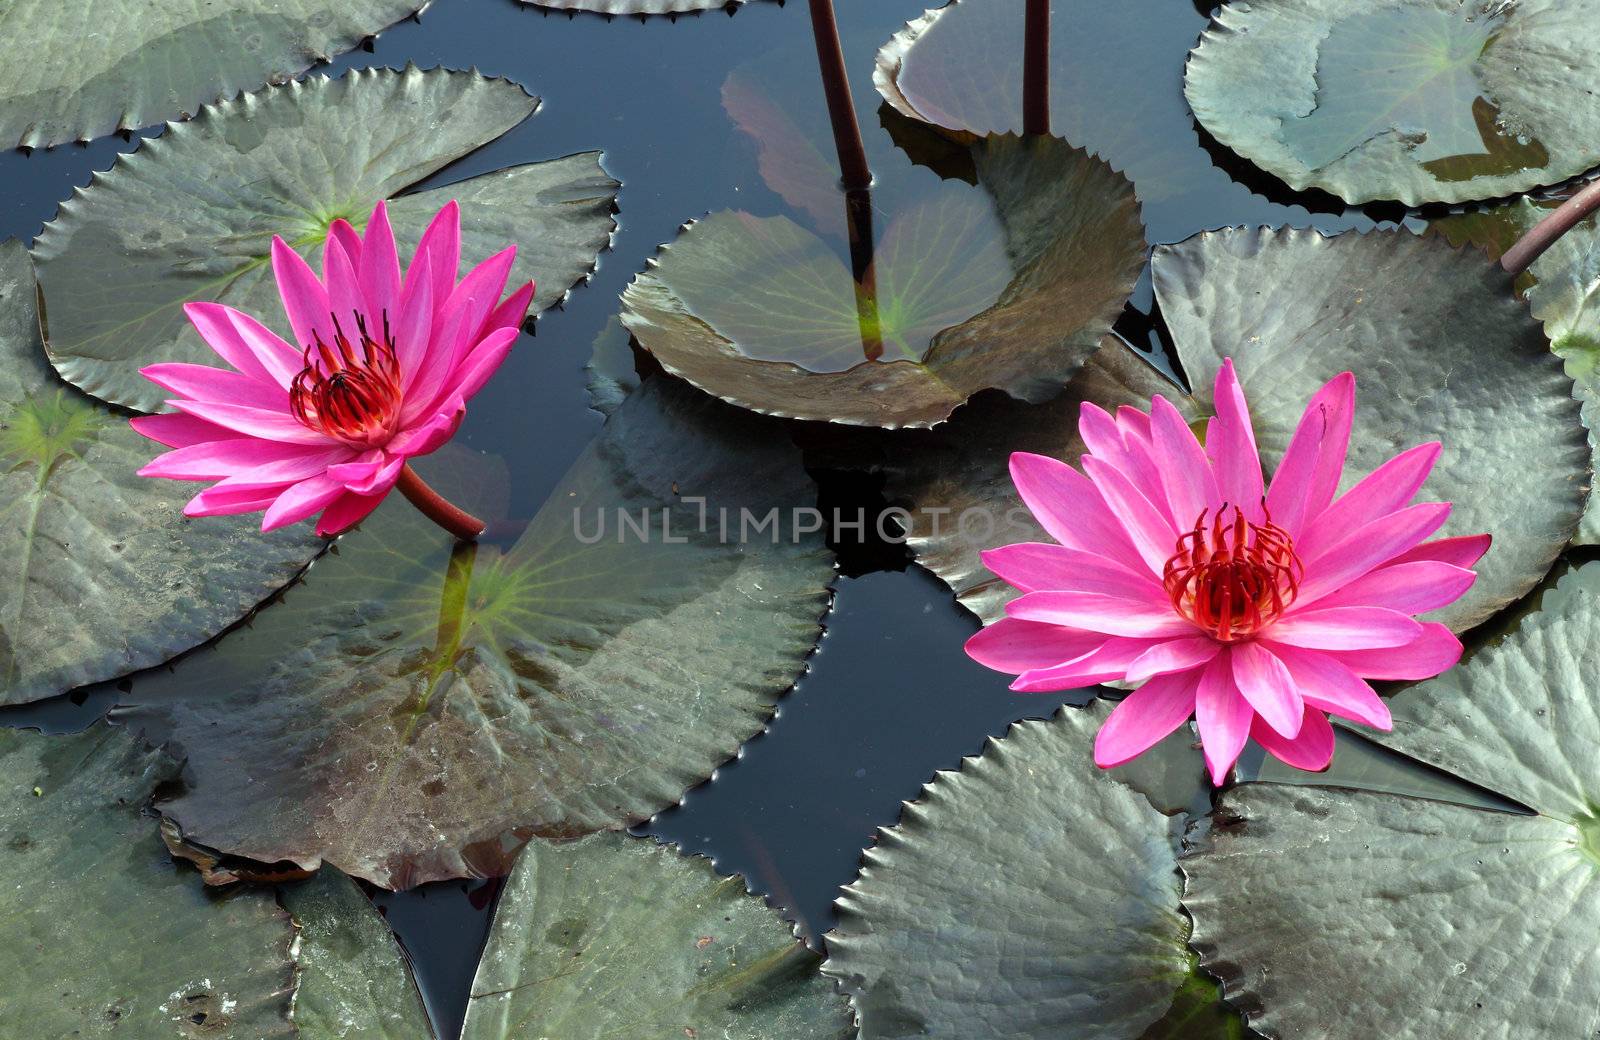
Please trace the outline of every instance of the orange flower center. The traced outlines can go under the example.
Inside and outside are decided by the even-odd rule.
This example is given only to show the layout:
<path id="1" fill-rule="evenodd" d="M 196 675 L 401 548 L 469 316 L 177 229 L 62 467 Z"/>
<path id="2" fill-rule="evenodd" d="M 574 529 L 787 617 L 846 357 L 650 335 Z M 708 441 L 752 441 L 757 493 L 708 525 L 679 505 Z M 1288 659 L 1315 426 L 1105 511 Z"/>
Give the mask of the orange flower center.
<path id="1" fill-rule="evenodd" d="M 1164 565 L 1163 584 L 1176 611 L 1227 644 L 1249 638 L 1280 616 L 1296 598 L 1303 568 L 1288 534 L 1267 518 L 1260 524 L 1248 522 L 1239 508 L 1223 506 L 1207 527 L 1207 511 L 1201 512 L 1192 530 L 1178 537 L 1177 551 Z"/>
<path id="2" fill-rule="evenodd" d="M 295 376 L 290 389 L 291 410 L 298 421 L 307 427 L 351 444 L 367 447 L 380 447 L 392 437 L 399 421 L 403 392 L 401 373 L 386 314 L 381 342 L 369 335 L 364 317 L 356 316 L 359 347 L 353 344 L 334 318 L 335 337 L 332 347 L 324 342 L 319 332 L 314 343 L 304 350 L 305 367 Z"/>

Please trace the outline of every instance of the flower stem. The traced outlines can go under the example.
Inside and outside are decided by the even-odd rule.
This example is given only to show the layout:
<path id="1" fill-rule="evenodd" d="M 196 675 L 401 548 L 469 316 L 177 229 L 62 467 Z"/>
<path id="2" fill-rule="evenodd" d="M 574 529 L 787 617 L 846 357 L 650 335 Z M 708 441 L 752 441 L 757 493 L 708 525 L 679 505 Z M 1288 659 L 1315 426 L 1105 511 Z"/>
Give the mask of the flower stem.
<path id="1" fill-rule="evenodd" d="M 863 190 L 870 186 L 871 176 L 854 107 L 836 21 L 832 0 L 810 0 L 810 15 L 823 84 L 842 175 L 842 185 L 848 191 Z"/>
<path id="2" fill-rule="evenodd" d="M 474 541 L 482 534 L 486 526 L 484 522 L 447 501 L 422 480 L 409 463 L 403 467 L 396 485 L 403 495 L 425 515 L 458 539 L 469 542 Z"/>
<path id="3" fill-rule="evenodd" d="M 1049 95 L 1050 31 L 1050 0 L 1027 0 L 1023 64 L 1023 130 L 1026 135 L 1034 136 L 1047 135 L 1050 131 Z"/>
<path id="4" fill-rule="evenodd" d="M 1514 277 L 1520 275 L 1557 240 L 1583 219 L 1600 207 L 1600 180 L 1573 195 L 1521 237 L 1501 258 L 1501 267 Z"/>

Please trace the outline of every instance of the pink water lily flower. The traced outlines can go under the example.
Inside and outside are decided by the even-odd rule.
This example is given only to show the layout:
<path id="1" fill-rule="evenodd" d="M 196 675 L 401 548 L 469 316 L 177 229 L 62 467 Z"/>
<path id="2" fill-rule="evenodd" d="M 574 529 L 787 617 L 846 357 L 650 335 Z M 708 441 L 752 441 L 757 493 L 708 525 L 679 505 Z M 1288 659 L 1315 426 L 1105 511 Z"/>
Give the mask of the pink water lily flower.
<path id="1" fill-rule="evenodd" d="M 983 553 L 985 565 L 1023 593 L 1007 605 L 1005 617 L 973 636 L 966 651 L 983 665 L 1017 675 L 1014 691 L 1053 691 L 1118 680 L 1142 684 L 1117 705 L 1097 735 L 1094 760 L 1104 769 L 1126 763 L 1195 717 L 1212 781 L 1220 786 L 1250 738 L 1292 767 L 1326 769 L 1335 747 L 1327 712 L 1385 731 L 1391 714 L 1368 680 L 1418 680 L 1434 676 L 1458 662 L 1462 645 L 1445 625 L 1414 618 L 1456 601 L 1476 580 L 1471 568 L 1489 548 L 1489 535 L 1429 539 L 1446 522 L 1450 503 L 1411 503 L 1441 452 L 1437 442 L 1404 451 L 1336 497 L 1348 449 L 1354 406 L 1354 376 L 1346 371 L 1312 397 L 1270 485 L 1266 487 L 1243 391 L 1229 359 L 1215 378 L 1216 417 L 1209 421 L 1203 447 L 1177 408 L 1158 394 L 1148 413 L 1124 406 L 1114 416 L 1088 402 L 1081 408 L 1082 472 L 1056 459 L 1025 453 L 1011 455 L 1011 473 L 1022 499 L 1057 544 L 1014 544 Z"/>
<path id="2" fill-rule="evenodd" d="M 435 451 L 454 435 L 470 400 L 502 363 L 517 337 L 535 292 L 531 281 L 501 299 L 517 251 L 513 245 L 490 257 L 457 281 L 461 246 L 459 207 L 452 200 L 430 222 L 406 271 L 402 272 L 385 202 L 374 207 L 363 236 L 343 219 L 332 222 L 324 250 L 322 278 L 281 238 L 273 237 L 271 262 L 294 341 L 283 340 L 254 317 L 218 303 L 188 303 L 184 311 L 202 338 L 230 368 L 168 362 L 145 367 L 141 374 L 173 394 L 175 412 L 133 419 L 134 429 L 171 449 L 140 470 L 141 475 L 188 481 L 216 481 L 186 504 L 185 515 L 196 517 L 264 511 L 263 532 L 320 515 L 316 533 L 331 536 L 361 521 L 396 487 L 457 535 L 474 538 L 483 525 L 432 494 L 407 461 Z"/>

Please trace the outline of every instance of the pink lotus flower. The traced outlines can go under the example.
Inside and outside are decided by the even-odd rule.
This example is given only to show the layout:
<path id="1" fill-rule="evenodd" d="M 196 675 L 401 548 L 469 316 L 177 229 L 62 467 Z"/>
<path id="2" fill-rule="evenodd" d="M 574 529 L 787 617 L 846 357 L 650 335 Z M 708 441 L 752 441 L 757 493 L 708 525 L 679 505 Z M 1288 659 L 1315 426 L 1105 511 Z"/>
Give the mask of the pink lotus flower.
<path id="1" fill-rule="evenodd" d="M 1426 541 L 1448 518 L 1450 503 L 1408 504 L 1426 479 L 1441 449 L 1435 442 L 1402 452 L 1335 499 L 1346 457 L 1354 407 L 1354 376 L 1347 372 L 1329 382 L 1311 399 L 1268 490 L 1241 386 L 1229 359 L 1215 379 L 1216 409 L 1202 446 L 1177 409 L 1158 394 L 1149 414 L 1126 406 L 1114 417 L 1089 402 L 1081 407 L 1082 473 L 1052 458 L 1018 452 L 1010 457 L 1012 477 L 1025 503 L 1057 544 L 1014 544 L 983 553 L 986 566 L 1021 592 L 1001 619 L 970 639 L 967 653 L 990 669 L 1019 674 L 1011 689 L 1031 692 L 1076 688 L 1114 680 L 1143 683 L 1114 709 L 1096 738 L 1095 760 L 1103 769 L 1127 763 L 1194 716 L 1213 783 L 1220 785 L 1250 738 L 1293 767 L 1321 771 L 1331 762 L 1335 737 L 1325 712 L 1388 731 L 1391 714 L 1367 681 L 1428 679 L 1457 663 L 1462 646 L 1445 625 L 1414 618 L 1457 600 L 1476 580 L 1471 567 L 1490 546 L 1488 534 Z"/>
<path id="2" fill-rule="evenodd" d="M 231 368 L 175 363 L 150 365 L 141 374 L 177 396 L 168 402 L 178 413 L 136 418 L 131 423 L 140 433 L 173 449 L 139 471 L 144 476 L 190 481 L 217 481 L 186 504 L 184 514 L 195 517 L 264 511 L 263 532 L 321 514 L 316 533 L 333 536 L 365 518 L 396 485 L 426 512 L 465 538 L 475 536 L 483 526 L 436 497 L 409 468 L 408 459 L 434 452 L 455 434 L 469 401 L 501 364 L 516 339 L 535 292 L 531 281 L 501 299 L 516 252 L 514 245 L 487 259 L 457 282 L 461 242 L 458 205 L 452 200 L 431 221 L 403 278 L 385 203 L 375 206 L 363 237 L 342 219 L 332 223 L 324 251 L 322 280 L 281 238 L 273 237 L 271 260 L 295 345 L 283 340 L 251 316 L 217 303 L 188 303 L 184 311 L 203 339 Z"/>

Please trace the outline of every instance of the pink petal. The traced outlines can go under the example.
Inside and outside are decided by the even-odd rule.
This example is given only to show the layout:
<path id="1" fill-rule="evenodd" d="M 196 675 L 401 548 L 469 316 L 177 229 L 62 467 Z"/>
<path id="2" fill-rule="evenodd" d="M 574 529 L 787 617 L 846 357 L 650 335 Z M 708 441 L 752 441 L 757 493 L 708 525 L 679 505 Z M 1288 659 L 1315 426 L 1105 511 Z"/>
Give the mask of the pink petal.
<path id="1" fill-rule="evenodd" d="M 1438 530 L 1448 518 L 1451 508 L 1450 503 L 1429 503 L 1410 506 L 1349 531 L 1345 536 L 1317 555 L 1301 555 L 1305 572 L 1293 613 L 1298 613 L 1302 605 L 1314 604 L 1322 597 L 1337 590 L 1384 563 L 1413 548 Z"/>
<path id="2" fill-rule="evenodd" d="M 460 230 L 459 207 L 457 201 L 451 200 L 436 214 L 421 238 L 405 280 L 405 290 L 410 290 L 416 277 L 426 277 L 430 282 L 430 296 L 436 308 L 440 308 L 448 300 L 455 285 L 460 263 Z M 428 263 L 418 268 L 425 255 Z"/>
<path id="3" fill-rule="evenodd" d="M 1011 691 L 1023 693 L 1052 692 L 1080 688 L 1123 678 L 1129 665 L 1153 644 L 1147 639 L 1113 638 L 1105 641 L 1101 646 L 1073 660 L 1023 672 L 1010 685 Z"/>
<path id="4" fill-rule="evenodd" d="M 1156 454 L 1161 472 L 1163 486 L 1176 524 L 1186 529 L 1194 524 L 1203 512 L 1216 509 L 1221 500 L 1210 462 L 1191 429 L 1177 408 L 1158 394 L 1152 400 L 1151 420 Z"/>
<path id="5" fill-rule="evenodd" d="M 1373 680 L 1418 680 L 1430 678 L 1446 671 L 1458 662 L 1463 651 L 1461 641 L 1442 623 L 1423 622 L 1421 634 L 1409 642 L 1395 647 L 1338 651 L 1333 656 L 1357 675 Z"/>
<path id="6" fill-rule="evenodd" d="M 1098 649 L 1108 639 L 1105 635 L 1048 624 L 1003 617 L 973 635 L 965 645 L 966 653 L 981 665 L 997 671 L 1015 675 L 1031 670 L 1066 663 Z"/>
<path id="7" fill-rule="evenodd" d="M 1173 520 L 1162 486 L 1160 472 L 1153 458 L 1149 443 L 1138 434 L 1126 435 L 1112 416 L 1091 402 L 1083 402 L 1080 409 L 1079 432 L 1091 454 L 1103 463 L 1121 472 L 1127 479 L 1156 510 L 1167 525 L 1171 526 Z"/>
<path id="8" fill-rule="evenodd" d="M 1315 602 L 1319 609 L 1340 606 L 1381 606 L 1415 616 L 1456 602 L 1474 583 L 1477 576 L 1473 571 L 1437 561 L 1418 562 L 1384 565 Z"/>
<path id="9" fill-rule="evenodd" d="M 1236 644 L 1231 649 L 1233 679 L 1239 691 L 1254 710 L 1274 729 L 1291 738 L 1297 734 L 1304 712 L 1302 699 L 1287 668 L 1273 653 L 1258 642 Z"/>
<path id="10" fill-rule="evenodd" d="M 419 363 L 414 380 L 406 381 L 400 420 L 402 425 L 410 425 L 421 415 L 432 412 L 435 402 L 446 390 L 456 371 L 454 351 L 467 316 L 465 311 L 458 308 L 440 325 L 436 321 L 426 355 Z"/>
<path id="11" fill-rule="evenodd" d="M 181 363 L 157 363 L 140 369 L 141 375 L 157 385 L 181 397 L 246 405 L 271 410 L 288 411 L 289 395 L 280 387 L 245 374 L 204 365 Z"/>
<path id="12" fill-rule="evenodd" d="M 470 344 L 502 297 L 518 249 L 512 244 L 474 267 L 453 291 L 438 319 L 439 325 L 448 325 L 459 319 L 461 341 L 454 344 L 453 362 L 458 364 L 464 355 L 464 348 Z M 460 319 L 454 318 L 458 311 L 462 313 Z"/>
<path id="13" fill-rule="evenodd" d="M 400 314 L 400 270 L 397 249 L 387 211 L 386 201 L 380 200 L 373 209 L 366 228 L 358 271 L 362 295 L 369 314 L 388 319 L 391 325 L 398 322 Z"/>
<path id="14" fill-rule="evenodd" d="M 1293 538 L 1299 537 L 1307 520 L 1320 514 L 1333 500 L 1347 455 L 1354 410 L 1354 375 L 1347 371 L 1325 384 L 1309 402 L 1267 492 L 1267 506 L 1270 517 Z"/>
<path id="15" fill-rule="evenodd" d="M 1355 650 L 1401 646 L 1413 642 L 1422 631 L 1422 625 L 1403 613 L 1379 607 L 1337 607 L 1324 610 L 1310 610 L 1280 619 L 1263 633 L 1270 640 L 1310 649 L 1327 650 Z"/>
<path id="16" fill-rule="evenodd" d="M 1176 613 L 1170 605 L 1163 607 L 1119 597 L 1094 593 L 1067 592 L 1050 590 L 1028 593 L 1008 603 L 1005 609 L 1008 616 L 1123 636 L 1153 638 L 1194 635 L 1197 631 L 1194 625 Z"/>
<path id="17" fill-rule="evenodd" d="M 528 281 L 518 288 L 490 313 L 479 333 L 479 339 L 496 329 L 510 327 L 520 329 L 526 320 L 528 311 L 534 298 L 536 287 L 534 281 Z"/>
<path id="18" fill-rule="evenodd" d="M 1320 514 L 1308 517 L 1304 535 L 1297 547 L 1303 559 L 1310 559 L 1322 554 L 1352 531 L 1400 510 L 1408 504 L 1426 480 L 1439 455 L 1441 445 L 1433 442 L 1415 447 L 1385 462 Z"/>
<path id="19" fill-rule="evenodd" d="M 1203 671 L 1196 693 L 1196 719 L 1204 754 L 1214 786 L 1221 786 L 1246 744 L 1254 715 L 1252 708 L 1239 691 L 1233 679 L 1231 653 L 1220 653 Z"/>
<path id="20" fill-rule="evenodd" d="M 452 383 L 447 380 L 445 394 L 451 396 L 457 396 L 464 401 L 470 400 L 482 387 L 501 365 L 520 336 L 520 328 L 508 327 L 492 333 L 478 345 L 459 367 Z"/>
<path id="21" fill-rule="evenodd" d="M 1209 426 L 1205 449 L 1215 475 L 1220 496 L 1225 503 L 1240 508 L 1251 522 L 1258 522 L 1262 519 L 1263 483 L 1261 465 L 1243 390 L 1239 383 L 1231 358 L 1226 358 L 1216 377 L 1214 395 L 1217 414 Z"/>
<path id="22" fill-rule="evenodd" d="M 1024 592 L 1054 589 L 1066 591 L 1097 592 L 1156 603 L 1170 602 L 1162 588 L 1148 572 L 1136 573 L 1103 557 L 1051 543 L 1017 543 L 980 552 L 980 557 L 987 568 L 1013 586 Z"/>
<path id="23" fill-rule="evenodd" d="M 183 412 L 242 434 L 288 443 L 329 446 L 339 443 L 324 434 L 311 430 L 286 412 L 213 402 L 180 400 L 171 402 L 173 406 Z"/>
<path id="24" fill-rule="evenodd" d="M 392 488 L 397 481 L 403 468 L 406 464 L 406 457 L 397 455 L 386 460 L 364 479 L 346 483 L 347 490 L 362 496 L 383 496 Z"/>
<path id="25" fill-rule="evenodd" d="M 295 339 L 295 344 L 303 349 L 313 343 L 320 333 L 325 341 L 332 343 L 329 299 L 325 288 L 305 260 L 279 237 L 274 235 L 271 257 L 276 281 Z"/>
<path id="26" fill-rule="evenodd" d="M 324 247 L 324 266 L 331 319 L 336 330 L 343 333 L 353 345 L 358 342 L 358 323 L 366 320 L 363 300 L 354 262 L 341 243 L 340 236 L 330 235 Z M 337 221 L 347 229 L 347 238 L 355 238 L 355 233 L 346 222 Z M 369 328 L 369 334 L 381 335 L 381 328 Z M 333 341 L 329 340 L 328 345 L 333 346 Z"/>
<path id="27" fill-rule="evenodd" d="M 1160 575 L 1166 562 L 1174 553 L 1178 536 L 1165 516 L 1135 487 L 1123 473 L 1094 455 L 1082 458 L 1084 469 L 1115 516 L 1119 518 L 1130 540 L 1152 574 Z"/>
<path id="28" fill-rule="evenodd" d="M 1271 650 L 1286 666 L 1307 705 L 1328 712 L 1386 731 L 1392 727 L 1391 714 L 1385 703 L 1370 686 L 1330 653 L 1303 650 L 1286 645 L 1268 643 Z"/>
<path id="29" fill-rule="evenodd" d="M 228 309 L 227 317 L 240 342 L 253 353 L 267 372 L 272 383 L 287 390 L 291 387 L 293 379 L 306 366 L 304 351 L 296 349 L 253 317 L 240 311 Z"/>
<path id="30" fill-rule="evenodd" d="M 1258 718 L 1251 726 L 1250 736 L 1272 755 L 1289 765 L 1299 769 L 1315 772 L 1324 771 L 1331 762 L 1335 745 L 1334 732 L 1325 715 L 1308 705 L 1296 737 L 1288 738 L 1281 736 Z"/>
<path id="31" fill-rule="evenodd" d="M 249 437 L 240 437 L 193 444 L 162 454 L 137 472 L 140 476 L 181 480 L 218 480 L 257 469 L 264 465 L 295 460 L 307 460 L 307 464 L 325 467 L 328 463 L 321 461 L 335 456 L 323 447 L 291 445 Z M 283 480 L 300 479 L 285 476 Z"/>
<path id="32" fill-rule="evenodd" d="M 1118 704 L 1097 733 L 1094 746 L 1094 759 L 1099 768 L 1113 768 L 1136 758 L 1184 724 L 1195 711 L 1196 693 L 1202 672 L 1195 670 L 1158 676 L 1131 693 Z"/>
<path id="33" fill-rule="evenodd" d="M 328 241 L 337 241 L 343 253 L 353 269 L 359 267 L 364 247 L 362 239 L 347 219 L 337 218 L 329 224 Z M 324 261 L 324 271 L 325 283 L 328 275 L 325 252 Z"/>
<path id="34" fill-rule="evenodd" d="M 166 446 L 174 448 L 182 448 L 213 441 L 241 439 L 245 436 L 234 431 L 188 415 L 172 413 L 137 417 L 130 419 L 130 426 L 139 434 Z"/>
<path id="35" fill-rule="evenodd" d="M 331 537 L 346 531 L 361 521 L 382 503 L 387 494 L 361 495 L 346 493 L 328 505 L 320 518 L 316 528 L 316 535 L 323 537 Z"/>
<path id="36" fill-rule="evenodd" d="M 259 324 L 245 315 L 221 304 L 193 302 L 184 305 L 184 312 L 203 340 L 228 364 L 241 373 L 270 386 L 287 390 L 294 374 L 300 370 L 299 356 L 290 346 L 271 333 L 257 334 Z"/>
<path id="37" fill-rule="evenodd" d="M 398 319 L 392 329 L 395 339 L 397 359 L 401 370 L 403 388 L 409 392 L 433 351 L 433 280 L 429 271 L 430 259 L 426 253 L 420 253 L 412 265 L 412 277 L 408 278 L 402 294 Z"/>
<path id="38" fill-rule="evenodd" d="M 231 515 L 254 512 L 267 508 L 274 502 L 285 486 L 266 488 L 256 486 L 242 487 L 214 487 L 205 489 L 191 499 L 185 506 L 183 512 L 185 516 L 196 517 Z"/>
<path id="39" fill-rule="evenodd" d="M 1125 678 L 1128 682 L 1141 682 L 1154 676 L 1193 669 L 1209 663 L 1219 652 L 1222 644 L 1207 636 L 1177 638 L 1158 643 L 1130 663 Z"/>
<path id="40" fill-rule="evenodd" d="M 1032 453 L 1017 452 L 1010 455 L 1010 473 L 1023 501 L 1046 532 L 1065 546 L 1094 554 L 1142 571 L 1145 567 L 1120 524 L 1110 512 L 1095 486 L 1088 478 L 1061 461 Z"/>
<path id="41" fill-rule="evenodd" d="M 430 419 L 399 433 L 385 446 L 385 450 L 392 455 L 411 457 L 426 455 L 436 450 L 449 440 L 458 428 L 464 414 L 464 405 L 458 400 L 444 402 L 444 406 Z"/>
<path id="42" fill-rule="evenodd" d="M 299 482 L 284 490 L 267 509 L 262 522 L 262 531 L 267 532 L 302 521 L 320 510 L 345 493 L 343 486 L 331 477 L 323 474 Z"/>
<path id="43" fill-rule="evenodd" d="M 1491 547 L 1491 535 L 1485 534 L 1443 538 L 1424 543 L 1396 557 L 1392 562 L 1397 564 L 1428 560 L 1434 560 L 1462 568 L 1472 568 Z"/>

